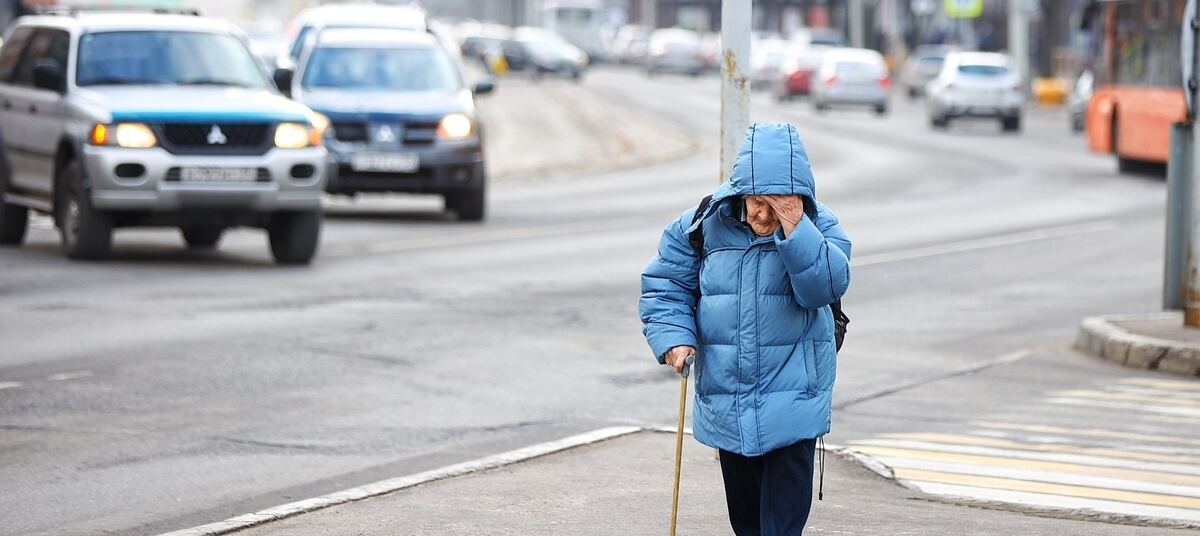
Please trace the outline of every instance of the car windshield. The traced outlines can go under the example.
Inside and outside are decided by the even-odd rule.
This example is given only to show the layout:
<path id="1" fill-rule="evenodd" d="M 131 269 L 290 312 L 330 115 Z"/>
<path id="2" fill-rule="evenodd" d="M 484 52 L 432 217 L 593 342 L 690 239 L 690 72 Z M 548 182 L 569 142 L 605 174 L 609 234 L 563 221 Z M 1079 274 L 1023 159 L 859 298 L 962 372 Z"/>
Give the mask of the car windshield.
<path id="1" fill-rule="evenodd" d="M 231 86 L 264 89 L 268 87 L 266 79 L 249 50 L 238 38 L 230 34 L 203 32 L 173 31 L 115 31 L 91 33 L 82 36 L 79 43 L 76 83 L 80 86 L 150 84 Z"/>
<path id="2" fill-rule="evenodd" d="M 980 64 L 963 64 L 958 66 L 958 72 L 964 74 L 982 76 L 1000 76 L 1006 74 L 1009 70 L 1004 66 Z"/>
<path id="3" fill-rule="evenodd" d="M 461 82 L 449 58 L 436 47 L 402 48 L 370 48 L 324 47 L 313 50 L 304 70 L 302 86 L 308 88 L 329 88 L 407 92 L 454 91 L 460 88 Z"/>

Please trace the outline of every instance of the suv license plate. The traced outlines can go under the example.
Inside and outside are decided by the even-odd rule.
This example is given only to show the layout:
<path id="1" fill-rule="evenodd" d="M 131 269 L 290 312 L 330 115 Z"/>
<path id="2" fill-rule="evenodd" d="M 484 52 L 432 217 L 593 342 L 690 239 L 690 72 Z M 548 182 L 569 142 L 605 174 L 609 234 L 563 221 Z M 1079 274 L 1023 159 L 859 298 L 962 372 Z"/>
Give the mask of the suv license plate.
<path id="1" fill-rule="evenodd" d="M 200 183 L 235 183 L 256 182 L 258 178 L 258 170 L 254 168 L 212 167 L 194 167 L 190 168 L 181 168 L 180 177 L 181 182 Z"/>
<path id="2" fill-rule="evenodd" d="M 354 171 L 369 172 L 385 172 L 408 173 L 416 172 L 419 168 L 419 159 L 416 154 L 408 153 L 360 153 L 352 156 L 350 165 Z"/>

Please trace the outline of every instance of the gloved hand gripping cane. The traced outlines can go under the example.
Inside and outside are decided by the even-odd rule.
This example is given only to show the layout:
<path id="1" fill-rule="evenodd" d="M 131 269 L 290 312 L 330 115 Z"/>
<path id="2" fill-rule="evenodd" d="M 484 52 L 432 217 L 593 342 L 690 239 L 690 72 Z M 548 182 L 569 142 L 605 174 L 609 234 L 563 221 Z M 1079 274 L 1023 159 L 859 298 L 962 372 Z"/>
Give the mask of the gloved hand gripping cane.
<path id="1" fill-rule="evenodd" d="M 684 427 L 688 377 L 695 358 L 695 353 L 687 357 L 681 373 L 680 390 L 679 413 L 676 440 L 675 467 L 669 536 L 675 536 L 678 505 Z"/>

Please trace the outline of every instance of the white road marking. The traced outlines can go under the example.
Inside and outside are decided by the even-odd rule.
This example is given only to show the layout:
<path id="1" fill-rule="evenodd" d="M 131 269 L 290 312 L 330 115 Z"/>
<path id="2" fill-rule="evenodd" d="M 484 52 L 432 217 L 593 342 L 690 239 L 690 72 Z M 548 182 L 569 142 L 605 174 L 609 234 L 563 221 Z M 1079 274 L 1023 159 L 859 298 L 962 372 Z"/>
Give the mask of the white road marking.
<path id="1" fill-rule="evenodd" d="M 323 257 L 341 257 L 368 254 L 390 253 L 439 247 L 450 247 L 529 238 L 537 238 L 567 235 L 578 233 L 604 231 L 632 228 L 652 224 L 644 217 L 617 219 L 519 227 L 506 229 L 482 230 L 478 232 L 447 235 L 436 235 L 416 237 L 409 239 L 369 243 L 340 248 L 322 254 Z"/>
<path id="2" fill-rule="evenodd" d="M 388 493 L 434 481 L 461 476 L 476 472 L 504 466 L 641 431 L 641 427 L 610 427 L 557 440 L 538 444 L 409 476 L 393 478 L 321 496 L 282 505 L 209 524 L 167 533 L 160 536 L 213 536 L 226 534 L 261 524 L 312 511 Z"/>
<path id="3" fill-rule="evenodd" d="M 996 236 L 945 243 L 905 250 L 861 256 L 851 260 L 851 267 L 860 267 L 922 258 L 954 253 L 966 252 L 1089 233 L 1111 230 L 1117 227 L 1115 223 L 1110 221 L 1100 221 L 1066 225 Z"/>
<path id="4" fill-rule="evenodd" d="M 1103 407 L 1113 409 L 1131 410 L 1138 413 L 1155 413 L 1180 417 L 1188 417 L 1200 420 L 1200 407 L 1184 407 L 1159 405 L 1144 403 L 1125 402 L 1104 400 L 1076 398 L 1072 397 L 1052 397 L 1046 401 L 1057 404 L 1091 407 Z"/>
<path id="5" fill-rule="evenodd" d="M 1132 469 L 1168 473 L 1180 473 L 1200 476 L 1200 466 L 1195 465 L 1191 459 L 1182 459 L 1177 463 L 1158 461 L 1150 461 L 1133 458 L 1120 458 L 1094 455 L 1086 452 L 1098 449 L 1077 448 L 1065 449 L 1057 451 L 1021 450 L 908 440 L 873 439 L 856 441 L 849 447 L 853 449 L 855 445 L 865 445 L 978 455 L 1095 466 Z M 1035 444 L 1031 448 L 1038 448 Z"/>
<path id="6" fill-rule="evenodd" d="M 1035 493 L 920 481 L 906 481 L 911 485 L 924 492 L 939 495 L 992 501 L 1031 506 L 1045 507 L 1075 511 L 1103 512 L 1142 518 L 1187 520 L 1192 523 L 1200 523 L 1200 511 L 1182 508 L 1147 505 L 1105 500 L 1081 498 L 1050 494 Z"/>
<path id="7" fill-rule="evenodd" d="M 75 372 L 70 372 L 54 374 L 47 377 L 48 381 L 66 381 L 94 376 L 93 373 L 89 371 L 73 371 Z"/>
<path id="8" fill-rule="evenodd" d="M 8 389 L 13 388 L 19 387 L 22 385 L 20 382 L 10 381 L 0 381 L 0 390 Z"/>

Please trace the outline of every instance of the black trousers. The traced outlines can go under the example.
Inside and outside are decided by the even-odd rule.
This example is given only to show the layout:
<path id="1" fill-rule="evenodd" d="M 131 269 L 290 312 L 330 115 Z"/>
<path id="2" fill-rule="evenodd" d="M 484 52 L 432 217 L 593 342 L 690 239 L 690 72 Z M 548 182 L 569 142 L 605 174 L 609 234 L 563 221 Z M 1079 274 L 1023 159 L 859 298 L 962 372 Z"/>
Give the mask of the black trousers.
<path id="1" fill-rule="evenodd" d="M 719 453 L 730 521 L 735 534 L 739 536 L 800 536 L 811 510 L 816 439 L 811 439 L 755 457 L 749 457 L 722 450 Z"/>

